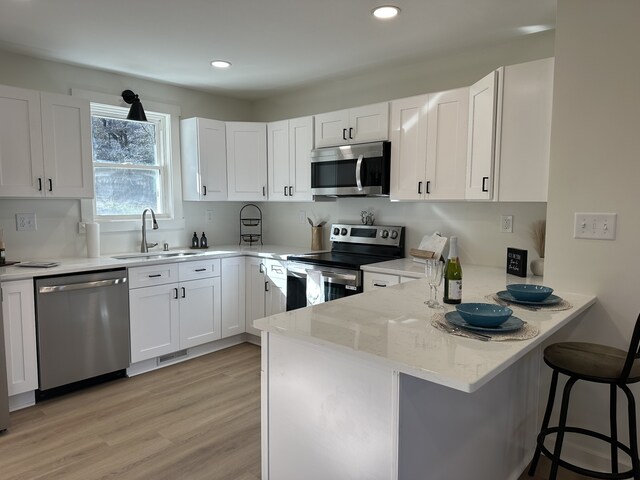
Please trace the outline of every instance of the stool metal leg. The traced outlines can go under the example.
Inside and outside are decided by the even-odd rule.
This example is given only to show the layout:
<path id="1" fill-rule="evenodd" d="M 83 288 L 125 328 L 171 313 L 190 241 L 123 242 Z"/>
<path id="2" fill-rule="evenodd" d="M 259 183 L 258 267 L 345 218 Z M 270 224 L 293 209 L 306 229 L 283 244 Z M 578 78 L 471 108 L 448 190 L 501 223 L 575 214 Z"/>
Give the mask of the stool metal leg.
<path id="1" fill-rule="evenodd" d="M 548 427 L 554 404 L 558 380 L 558 370 L 553 370 L 552 380 L 550 386 L 549 395 L 541 429 L 541 431 L 546 429 Z M 536 448 L 533 459 L 532 459 L 528 473 L 529 476 L 534 476 L 541 453 L 540 447 L 536 445 Z"/>
<path id="2" fill-rule="evenodd" d="M 567 382 L 564 388 L 557 434 L 556 437 L 551 469 L 550 473 L 549 480 L 556 480 L 559 464 L 566 424 L 571 389 L 578 379 L 574 377 L 570 377 Z"/>
<path id="3" fill-rule="evenodd" d="M 616 474 L 619 472 L 618 467 L 618 457 L 617 434 L 617 385 L 611 383 L 610 388 L 610 417 L 611 439 L 611 463 L 612 473 Z"/>
<path id="4" fill-rule="evenodd" d="M 629 433 L 631 456 L 632 461 L 633 477 L 634 480 L 640 480 L 640 461 L 638 455 L 637 421 L 636 418 L 636 407 L 633 394 L 626 384 L 619 387 L 626 393 L 628 404 Z"/>

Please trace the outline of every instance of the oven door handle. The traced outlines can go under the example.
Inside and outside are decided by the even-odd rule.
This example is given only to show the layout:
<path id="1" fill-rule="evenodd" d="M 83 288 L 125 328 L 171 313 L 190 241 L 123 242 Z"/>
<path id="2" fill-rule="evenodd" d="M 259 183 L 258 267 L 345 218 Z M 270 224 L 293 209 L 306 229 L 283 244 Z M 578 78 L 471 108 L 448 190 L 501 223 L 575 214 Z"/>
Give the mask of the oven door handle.
<path id="1" fill-rule="evenodd" d="M 322 271 L 321 274 L 322 278 L 329 280 L 329 284 L 330 283 L 356 282 L 358 277 L 354 274 L 347 274 L 331 272 L 326 271 Z"/>
<path id="2" fill-rule="evenodd" d="M 363 189 L 361 177 L 361 169 L 364 156 L 362 153 L 358 158 L 356 165 L 356 182 L 358 190 L 358 191 L 362 191 Z"/>
<path id="3" fill-rule="evenodd" d="M 125 276 L 124 278 L 120 278 L 105 280 L 92 281 L 90 282 L 50 286 L 43 286 L 39 287 L 38 293 L 42 294 L 47 293 L 51 293 L 65 291 L 70 291 L 88 289 L 96 288 L 115 285 L 126 283 L 127 279 Z"/>

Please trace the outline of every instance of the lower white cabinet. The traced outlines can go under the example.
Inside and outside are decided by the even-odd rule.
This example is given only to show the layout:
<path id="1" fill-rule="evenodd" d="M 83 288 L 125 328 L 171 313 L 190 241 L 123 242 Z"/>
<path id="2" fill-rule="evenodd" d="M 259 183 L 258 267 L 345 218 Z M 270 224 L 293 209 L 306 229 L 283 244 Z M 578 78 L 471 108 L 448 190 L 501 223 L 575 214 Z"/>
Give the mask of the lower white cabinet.
<path id="1" fill-rule="evenodd" d="M 246 308 L 245 326 L 246 332 L 260 337 L 260 331 L 253 327 L 253 321 L 257 319 L 265 317 L 266 307 L 265 301 L 266 279 L 265 275 L 266 267 L 266 263 L 264 259 L 252 257 L 246 257 L 246 264 L 245 302 Z"/>
<path id="2" fill-rule="evenodd" d="M 4 323 L 4 331 L 8 386 L 8 392 L 10 396 L 32 391 L 38 388 L 38 378 L 36 348 L 35 313 L 34 302 L 34 288 L 32 280 L 2 282 L 2 311 Z"/>
<path id="3" fill-rule="evenodd" d="M 241 257 L 223 258 L 221 262 L 222 288 L 222 338 L 224 338 L 245 332 L 245 257 Z"/>
<path id="4" fill-rule="evenodd" d="M 401 276 L 390 274 L 371 272 L 364 272 L 364 284 L 363 288 L 364 292 L 395 285 L 412 281 L 418 279 L 413 277 Z"/>
<path id="5" fill-rule="evenodd" d="M 275 315 L 286 311 L 286 295 L 287 291 L 286 268 L 283 262 L 275 260 L 267 260 L 266 267 L 266 273 L 265 312 L 265 316 Z"/>
<path id="6" fill-rule="evenodd" d="M 174 276 L 160 274 L 167 269 L 165 265 L 129 269 L 129 278 L 136 278 L 146 276 L 151 283 L 156 282 L 160 284 L 130 289 L 129 293 L 130 307 L 131 352 L 131 362 L 134 363 L 220 339 L 222 331 L 221 318 L 221 288 L 219 259 L 194 262 L 187 262 L 180 264 L 179 273 L 189 281 L 169 282 Z M 200 274 L 202 278 L 190 279 Z"/>

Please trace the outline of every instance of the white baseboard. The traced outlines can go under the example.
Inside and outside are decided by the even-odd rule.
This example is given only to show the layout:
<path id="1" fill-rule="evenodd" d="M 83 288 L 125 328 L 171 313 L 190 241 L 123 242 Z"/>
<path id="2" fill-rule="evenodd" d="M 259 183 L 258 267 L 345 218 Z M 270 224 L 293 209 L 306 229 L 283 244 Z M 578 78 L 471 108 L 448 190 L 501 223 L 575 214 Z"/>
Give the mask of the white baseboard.
<path id="1" fill-rule="evenodd" d="M 10 412 L 11 412 L 25 408 L 35 405 L 35 391 L 29 391 L 17 395 L 9 396 L 9 408 Z"/>

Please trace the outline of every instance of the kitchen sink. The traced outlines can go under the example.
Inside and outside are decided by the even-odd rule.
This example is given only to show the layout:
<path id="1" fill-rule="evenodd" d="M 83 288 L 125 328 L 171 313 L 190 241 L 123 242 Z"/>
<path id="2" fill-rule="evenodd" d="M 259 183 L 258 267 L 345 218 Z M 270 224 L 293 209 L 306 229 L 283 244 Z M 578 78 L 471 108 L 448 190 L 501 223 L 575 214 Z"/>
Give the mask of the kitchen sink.
<path id="1" fill-rule="evenodd" d="M 112 258 L 120 260 L 135 259 L 159 259 L 166 258 L 185 257 L 197 255 L 202 255 L 203 252 L 152 252 L 148 253 L 141 253 L 121 255 L 117 256 L 113 256 Z"/>

